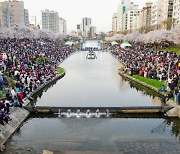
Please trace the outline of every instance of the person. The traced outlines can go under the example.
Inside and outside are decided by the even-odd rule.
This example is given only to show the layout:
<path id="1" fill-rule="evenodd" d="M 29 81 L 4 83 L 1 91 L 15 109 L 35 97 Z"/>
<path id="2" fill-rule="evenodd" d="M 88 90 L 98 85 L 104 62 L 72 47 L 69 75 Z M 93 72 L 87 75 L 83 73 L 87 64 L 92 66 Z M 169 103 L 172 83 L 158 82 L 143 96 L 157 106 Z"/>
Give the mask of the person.
<path id="1" fill-rule="evenodd" d="M 161 90 L 161 92 L 165 92 L 166 90 L 164 85 L 162 85 Z"/>
<path id="2" fill-rule="evenodd" d="M 177 104 L 178 100 L 178 96 L 177 95 L 179 91 L 178 87 L 175 87 L 174 92 L 174 102 L 176 102 Z"/>
<path id="3" fill-rule="evenodd" d="M 168 100 L 173 97 L 173 92 L 171 91 L 169 91 L 167 95 Z"/>
<path id="4" fill-rule="evenodd" d="M 177 94 L 177 101 L 179 105 L 180 103 L 180 89 L 179 92 Z"/>
<path id="5" fill-rule="evenodd" d="M 168 98 L 167 96 L 163 96 L 161 99 L 162 104 L 166 104 L 166 102 Z"/>
<path id="6" fill-rule="evenodd" d="M 1 109 L 1 114 L 3 118 L 3 119 L 8 125 L 9 121 L 13 120 L 8 116 L 6 109 L 5 111 L 5 109 Z"/>

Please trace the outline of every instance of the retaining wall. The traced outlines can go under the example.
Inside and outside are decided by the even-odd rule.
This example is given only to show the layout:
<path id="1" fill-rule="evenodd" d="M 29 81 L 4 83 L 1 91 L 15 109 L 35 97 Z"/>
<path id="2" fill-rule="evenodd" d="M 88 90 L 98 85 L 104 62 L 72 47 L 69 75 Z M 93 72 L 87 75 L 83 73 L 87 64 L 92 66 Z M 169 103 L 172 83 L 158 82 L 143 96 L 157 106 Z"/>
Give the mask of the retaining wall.
<path id="1" fill-rule="evenodd" d="M 4 126 L 0 124 L 0 151 L 4 149 L 4 144 L 10 137 L 20 126 L 28 116 L 31 113 L 25 109 L 21 108 L 14 108 L 10 110 L 10 112 L 9 116 L 12 120 L 8 123 L 10 124 L 5 124 Z M 65 70 L 63 73 L 57 76 L 51 80 L 40 86 L 29 95 L 32 96 L 37 93 L 37 92 L 41 90 L 46 86 L 57 80 L 61 78 L 65 75 Z M 27 99 L 23 105 L 26 106 L 31 102 Z"/>
<path id="2" fill-rule="evenodd" d="M 47 82 L 41 85 L 35 90 L 30 94 L 30 97 L 34 95 L 41 90 L 50 84 L 51 84 L 55 81 L 61 78 L 65 75 L 66 72 L 64 71 L 63 73 L 55 77 L 51 80 L 50 80 Z M 24 106 L 25 106 L 29 105 L 30 101 L 28 100 L 26 100 L 24 104 Z"/>
<path id="3" fill-rule="evenodd" d="M 119 71 L 119 75 L 123 76 L 122 77 L 135 82 L 142 85 L 147 88 L 163 96 L 165 96 L 165 93 L 163 93 L 160 91 L 158 91 L 160 90 L 156 88 L 147 84 L 136 79 L 132 77 L 127 75 L 120 72 Z"/>
<path id="4" fill-rule="evenodd" d="M 1 125 L 0 126 L 0 147 L 3 147 L 3 145 L 9 138 L 17 129 L 22 124 L 29 114 L 29 111 L 26 110 L 21 108 L 14 108 L 12 109 L 11 110 L 9 116 L 12 120 L 8 122 L 10 123 L 3 125 L 5 126 Z"/>
<path id="5" fill-rule="evenodd" d="M 166 102 L 167 105 L 173 107 L 172 109 L 167 112 L 167 114 L 165 114 L 166 116 L 171 117 L 176 117 L 180 118 L 180 105 L 177 104 L 171 100 L 170 100 Z M 142 85 L 147 88 L 154 91 L 159 94 L 163 96 L 167 96 L 165 94 L 159 91 L 160 90 L 147 84 L 136 79 L 132 77 L 127 75 L 120 72 L 119 71 L 119 75 L 120 75 L 124 78 L 129 79 L 127 80 L 133 81 L 137 83 Z"/>

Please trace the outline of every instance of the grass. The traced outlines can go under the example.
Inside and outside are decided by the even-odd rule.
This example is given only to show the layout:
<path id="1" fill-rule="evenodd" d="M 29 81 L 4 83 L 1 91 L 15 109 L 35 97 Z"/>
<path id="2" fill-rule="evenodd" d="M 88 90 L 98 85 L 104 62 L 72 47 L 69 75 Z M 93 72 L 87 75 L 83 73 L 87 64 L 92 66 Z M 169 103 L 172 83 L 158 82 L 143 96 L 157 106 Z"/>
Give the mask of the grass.
<path id="1" fill-rule="evenodd" d="M 61 67 L 58 67 L 58 74 L 60 74 L 64 73 L 65 70 Z"/>
<path id="2" fill-rule="evenodd" d="M 145 78 L 138 75 L 133 75 L 132 77 L 140 81 L 152 86 L 158 89 L 162 89 L 160 88 L 164 85 L 165 87 L 165 82 L 164 81 L 160 81 L 155 79 Z"/>
<path id="3" fill-rule="evenodd" d="M 156 88 L 160 90 L 163 85 L 165 86 L 165 84 L 166 86 L 165 81 L 160 81 L 156 79 L 146 78 L 143 77 L 138 75 L 134 75 L 130 77 L 134 77 L 132 78 L 136 79 L 147 84 Z M 121 72 L 122 72 L 124 68 L 123 67 L 118 70 Z M 127 72 L 126 75 L 130 76 L 129 72 Z"/>
<path id="4" fill-rule="evenodd" d="M 1 89 L 0 94 L 0 99 L 6 98 L 6 96 L 5 91 L 2 91 Z"/>
<path id="5" fill-rule="evenodd" d="M 81 49 L 82 45 L 82 43 L 77 43 L 79 44 L 75 44 L 75 46 L 79 51 Z"/>
<path id="6" fill-rule="evenodd" d="M 141 91 L 142 91 L 146 94 L 152 96 L 162 97 L 161 96 L 161 95 L 153 91 L 148 88 L 144 87 L 144 86 L 133 81 L 130 81 L 130 85 L 134 88 L 136 88 L 136 90 Z"/>
<path id="7" fill-rule="evenodd" d="M 180 56 L 180 46 L 170 46 L 172 47 L 162 48 L 158 48 L 158 50 L 165 51 L 178 53 Z M 154 47 L 151 49 L 156 49 Z"/>
<path id="8" fill-rule="evenodd" d="M 179 54 L 180 54 L 180 46 L 172 46 L 167 48 L 161 49 L 164 51 L 175 52 Z"/>

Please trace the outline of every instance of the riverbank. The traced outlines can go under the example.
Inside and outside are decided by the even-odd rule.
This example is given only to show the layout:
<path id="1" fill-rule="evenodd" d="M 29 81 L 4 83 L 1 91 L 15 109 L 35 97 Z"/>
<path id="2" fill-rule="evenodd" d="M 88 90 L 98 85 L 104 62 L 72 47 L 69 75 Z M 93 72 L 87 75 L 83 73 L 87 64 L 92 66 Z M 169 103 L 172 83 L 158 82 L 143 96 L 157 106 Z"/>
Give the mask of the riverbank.
<path id="1" fill-rule="evenodd" d="M 159 84 L 154 86 L 154 84 L 157 82 L 151 81 L 153 82 L 149 81 L 148 81 L 144 79 L 140 79 L 140 76 L 136 78 L 133 77 L 127 74 L 123 73 L 123 69 L 121 69 L 125 66 L 118 58 L 118 56 L 113 54 L 109 51 L 112 55 L 114 57 L 119 60 L 122 65 L 123 66 L 119 69 L 118 74 L 123 77 L 123 78 L 138 84 L 143 86 L 144 87 L 153 91 L 162 97 L 165 96 L 167 96 L 167 92 L 161 92 L 160 88 L 164 83 L 165 86 L 165 83 L 158 81 L 160 82 L 156 81 L 159 82 L 156 84 Z M 176 117 L 180 118 L 180 105 L 179 105 L 172 100 L 171 99 L 167 101 L 166 104 L 167 105 L 171 107 L 173 107 L 173 109 L 172 109 L 165 114 L 166 116 L 171 117 Z M 151 82 L 152 84 L 153 85 L 146 84 L 148 83 Z M 138 76 L 137 74 L 136 76 Z M 162 85 L 160 85 L 161 83 Z M 142 82 L 143 81 L 145 82 Z"/>
<path id="2" fill-rule="evenodd" d="M 4 125 L 0 125 L 0 152 L 1 150 L 3 151 L 5 147 L 4 146 L 5 143 L 11 136 L 20 126 L 25 120 L 29 115 L 31 113 L 25 109 L 17 107 L 18 108 L 14 107 L 11 109 L 10 110 L 9 116 L 12 120 L 9 123 Z M 45 83 L 40 86 L 30 94 L 30 98 L 34 95 L 39 91 L 41 90 L 50 84 L 51 84 L 57 80 L 63 77 L 65 74 L 66 73 L 64 69 L 60 67 L 58 69 L 58 75 L 51 80 Z M 25 106 L 29 105 L 30 101 L 28 98 L 23 105 L 24 106 Z"/>
<path id="3" fill-rule="evenodd" d="M 18 108 L 12 108 L 10 112 L 9 116 L 12 120 L 7 124 L 6 123 L 3 127 L 3 125 L 0 125 L 0 151 L 3 151 L 5 147 L 3 146 L 4 144 L 11 136 L 19 127 L 24 121 L 28 116 L 31 113 L 26 110 L 22 108 L 16 107 Z"/>
<path id="4" fill-rule="evenodd" d="M 133 81 L 151 90 L 157 93 L 158 94 L 160 94 L 162 96 L 166 96 L 166 93 L 161 92 L 160 89 L 157 88 L 148 84 L 137 79 L 126 74 L 125 74 L 121 72 L 123 71 L 119 70 L 118 74 L 124 78 L 129 80 L 132 81 Z"/>
<path id="5" fill-rule="evenodd" d="M 51 80 L 49 80 L 49 81 L 45 83 L 40 86 L 30 94 L 30 98 L 38 92 L 47 86 L 51 84 L 59 79 L 60 79 L 64 76 L 65 76 L 66 71 L 62 68 L 60 67 L 58 67 L 58 75 Z M 29 105 L 30 101 L 31 100 L 27 99 L 24 104 L 24 106 L 25 106 Z"/>
<path id="6" fill-rule="evenodd" d="M 148 84 L 139 80 L 128 75 L 121 72 L 123 71 L 119 70 L 119 75 L 126 79 L 130 81 L 132 81 L 141 85 L 157 93 L 158 94 L 160 94 L 163 98 L 163 96 L 167 96 L 167 94 L 160 91 L 159 89 Z M 167 105 L 173 107 L 173 109 L 169 110 L 165 115 L 169 117 L 179 117 L 180 119 L 180 105 L 179 105 L 173 101 L 172 100 L 168 100 L 166 103 Z"/>

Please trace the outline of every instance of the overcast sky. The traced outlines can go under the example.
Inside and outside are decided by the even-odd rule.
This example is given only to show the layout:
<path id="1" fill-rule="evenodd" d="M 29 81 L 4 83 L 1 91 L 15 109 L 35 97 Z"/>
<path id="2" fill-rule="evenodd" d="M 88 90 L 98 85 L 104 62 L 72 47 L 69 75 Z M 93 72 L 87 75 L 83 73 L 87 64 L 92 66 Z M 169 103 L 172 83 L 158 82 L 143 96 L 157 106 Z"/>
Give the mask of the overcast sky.
<path id="1" fill-rule="evenodd" d="M 92 18 L 92 24 L 97 27 L 97 31 L 104 31 L 106 32 L 111 30 L 112 14 L 117 11 L 118 5 L 120 1 L 121 0 L 24 0 L 25 6 L 25 8 L 29 10 L 30 18 L 31 19 L 33 18 L 31 17 L 37 15 L 37 24 L 41 23 L 41 10 L 48 9 L 53 10 L 58 12 L 60 17 L 64 18 L 67 22 L 67 28 L 69 33 L 72 30 L 76 30 L 76 25 L 80 23 L 81 23 L 81 19 L 84 17 L 88 17 Z M 131 0 L 137 4 L 142 8 L 145 4 L 145 2 L 151 2 L 155 0 Z M 31 24 L 33 22 L 32 19 Z"/>

